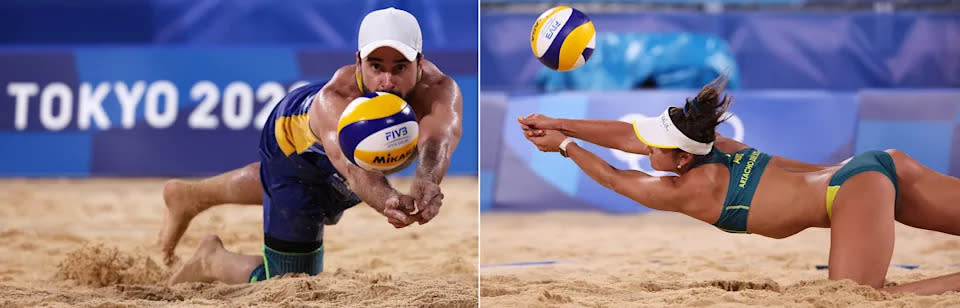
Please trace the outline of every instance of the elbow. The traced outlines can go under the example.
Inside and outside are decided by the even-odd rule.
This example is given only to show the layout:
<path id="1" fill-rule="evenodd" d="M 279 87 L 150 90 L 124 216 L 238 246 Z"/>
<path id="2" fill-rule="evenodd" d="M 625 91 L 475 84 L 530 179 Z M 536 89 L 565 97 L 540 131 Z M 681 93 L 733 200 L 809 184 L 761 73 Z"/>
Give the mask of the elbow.
<path id="1" fill-rule="evenodd" d="M 452 140 L 457 140 L 461 139 L 462 135 L 462 127 L 458 126 L 453 129 L 450 135 Z"/>
<path id="2" fill-rule="evenodd" d="M 616 192 L 620 192 L 621 186 L 623 184 L 619 184 L 620 181 L 617 181 L 619 172 L 617 169 L 610 167 L 608 171 L 601 175 L 598 180 L 598 183 L 603 186 Z"/>
<path id="3" fill-rule="evenodd" d="M 452 129 L 442 134 L 435 134 L 422 136 L 418 142 L 419 150 L 422 152 L 432 152 L 443 153 L 448 158 L 450 157 L 458 144 L 462 134 L 462 129 Z"/>

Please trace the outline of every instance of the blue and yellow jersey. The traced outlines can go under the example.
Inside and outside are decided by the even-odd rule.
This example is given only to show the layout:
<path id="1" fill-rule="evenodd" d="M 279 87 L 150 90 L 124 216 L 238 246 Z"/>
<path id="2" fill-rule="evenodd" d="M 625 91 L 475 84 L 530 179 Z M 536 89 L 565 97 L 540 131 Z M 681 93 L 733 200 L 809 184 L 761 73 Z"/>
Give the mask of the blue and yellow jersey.
<path id="1" fill-rule="evenodd" d="M 262 131 L 259 146 L 261 183 L 264 190 L 264 231 L 268 238 L 294 242 L 313 242 L 321 239 L 323 225 L 336 223 L 344 210 L 360 202 L 359 198 L 349 189 L 346 179 L 335 169 L 319 140 L 309 128 L 309 111 L 315 97 L 323 87 L 323 83 L 314 83 L 293 90 L 275 106 Z"/>
<path id="2" fill-rule="evenodd" d="M 267 146 L 276 146 L 284 156 L 289 157 L 307 152 L 311 152 L 326 155 L 321 144 L 309 127 L 309 111 L 315 97 L 323 87 L 323 83 L 313 83 L 293 90 L 277 104 L 264 127 L 264 134 L 272 133 L 272 138 L 264 138 Z"/>

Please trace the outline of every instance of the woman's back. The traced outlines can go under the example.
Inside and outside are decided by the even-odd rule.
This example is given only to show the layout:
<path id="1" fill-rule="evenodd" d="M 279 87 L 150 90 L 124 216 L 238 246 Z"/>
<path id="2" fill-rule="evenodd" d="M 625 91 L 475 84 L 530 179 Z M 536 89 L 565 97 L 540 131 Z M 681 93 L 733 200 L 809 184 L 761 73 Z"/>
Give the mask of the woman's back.
<path id="1" fill-rule="evenodd" d="M 742 232 L 743 228 L 736 228 L 738 220 L 745 220 L 745 231 L 774 238 L 786 237 L 810 227 L 829 227 L 824 206 L 827 183 L 838 167 L 830 166 L 806 165 L 802 168 L 797 168 L 796 161 L 776 156 L 767 156 L 768 162 L 764 158 L 765 154 L 749 147 L 732 153 L 722 153 L 718 155 L 727 155 L 728 160 L 719 159 L 697 167 L 684 174 L 689 187 L 702 187 L 696 190 L 701 197 L 696 198 L 683 210 L 690 216 L 709 223 L 729 232 Z"/>

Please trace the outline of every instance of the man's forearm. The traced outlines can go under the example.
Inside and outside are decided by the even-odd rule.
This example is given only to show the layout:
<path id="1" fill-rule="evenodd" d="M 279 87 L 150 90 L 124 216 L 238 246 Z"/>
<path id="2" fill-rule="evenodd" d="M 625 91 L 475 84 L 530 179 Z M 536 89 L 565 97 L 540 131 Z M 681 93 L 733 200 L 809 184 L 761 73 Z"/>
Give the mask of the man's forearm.
<path id="1" fill-rule="evenodd" d="M 419 179 L 426 179 L 434 183 L 439 184 L 442 180 L 449 165 L 452 149 L 448 141 L 439 139 L 431 139 L 423 142 L 419 150 L 419 162 L 416 171 L 416 177 Z"/>
<path id="2" fill-rule="evenodd" d="M 385 176 L 378 173 L 360 170 L 352 180 L 350 189 L 362 200 L 379 212 L 382 212 L 386 206 L 386 200 L 394 196 L 400 195 L 395 189 L 391 187 Z"/>

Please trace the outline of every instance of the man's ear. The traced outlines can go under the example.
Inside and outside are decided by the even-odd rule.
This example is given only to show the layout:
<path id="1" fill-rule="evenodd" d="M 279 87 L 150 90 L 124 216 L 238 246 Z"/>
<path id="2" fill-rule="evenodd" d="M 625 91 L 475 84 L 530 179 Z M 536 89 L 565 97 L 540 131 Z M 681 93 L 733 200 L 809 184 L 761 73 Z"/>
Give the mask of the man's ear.
<path id="1" fill-rule="evenodd" d="M 422 53 L 418 53 L 417 58 L 417 67 L 418 71 L 417 72 L 417 76 L 416 81 L 418 82 L 421 80 L 422 76 L 422 63 L 423 55 Z"/>

